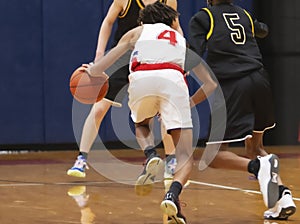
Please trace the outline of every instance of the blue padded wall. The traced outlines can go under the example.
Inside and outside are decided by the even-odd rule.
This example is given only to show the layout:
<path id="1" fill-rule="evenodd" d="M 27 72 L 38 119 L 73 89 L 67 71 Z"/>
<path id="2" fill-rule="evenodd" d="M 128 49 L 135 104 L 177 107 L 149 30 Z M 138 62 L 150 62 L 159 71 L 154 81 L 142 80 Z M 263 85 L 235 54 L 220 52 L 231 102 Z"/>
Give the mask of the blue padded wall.
<path id="1" fill-rule="evenodd" d="M 2 56 L 0 62 L 1 71 L 0 93 L 1 106 L 0 131 L 0 145 L 37 144 L 48 144 L 75 143 L 72 121 L 72 108 L 73 100 L 68 87 L 70 74 L 83 63 L 93 61 L 97 42 L 99 28 L 112 0 L 29 0 L 25 1 L 9 0 L 1 0 L 0 5 L 3 10 L 1 14 L 1 32 L 0 39 Z M 181 14 L 180 19 L 183 30 L 186 35 L 189 18 L 197 11 L 205 5 L 206 0 L 188 1 L 178 0 L 178 10 Z M 114 141 L 118 140 L 112 128 L 111 115 L 110 112 L 103 122 L 100 132 L 103 141 Z M 199 136 L 204 137 L 207 132 L 208 121 L 207 105 L 204 104 L 198 108 L 203 120 Z M 251 11 L 253 1 L 242 1 L 237 1 Z M 125 134 L 120 137 L 127 140 L 134 140 L 132 133 Z M 129 112 L 126 103 L 124 108 L 120 110 L 120 114 Z M 87 111 L 79 119 L 79 123 L 83 124 Z M 196 88 L 192 82 L 192 88 Z"/>
<path id="2" fill-rule="evenodd" d="M 74 69 L 78 67 L 82 64 L 93 60 L 94 54 L 94 50 L 96 46 L 98 26 L 99 26 L 101 17 L 101 6 L 97 0 L 92 0 L 88 1 L 82 0 L 52 0 L 50 1 L 44 1 L 42 12 L 44 21 L 43 26 L 43 65 L 45 93 L 44 97 L 45 105 L 45 143 L 53 143 L 70 142 L 74 141 L 74 136 L 72 126 L 72 97 L 68 88 L 70 75 Z"/>
<path id="3" fill-rule="evenodd" d="M 26 144 L 39 143 L 44 141 L 44 129 L 45 125 L 44 120 L 44 104 L 43 100 L 44 92 L 43 79 L 42 34 L 41 29 L 42 27 L 41 0 L 29 0 L 22 3 L 17 0 L 0 0 L 1 16 L 1 28 L 0 43 L 2 56 L 0 62 L 1 71 L 0 94 L 1 107 L 0 130 L 0 144 L 17 144 L 22 143 Z"/>

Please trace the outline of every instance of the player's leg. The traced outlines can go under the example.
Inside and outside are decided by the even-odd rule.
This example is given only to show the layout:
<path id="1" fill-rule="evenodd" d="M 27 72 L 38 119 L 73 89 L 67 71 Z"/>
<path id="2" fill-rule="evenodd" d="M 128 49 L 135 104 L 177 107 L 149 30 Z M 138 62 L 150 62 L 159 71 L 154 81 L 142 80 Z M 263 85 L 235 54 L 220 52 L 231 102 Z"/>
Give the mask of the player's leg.
<path id="1" fill-rule="evenodd" d="M 169 189 L 171 184 L 172 184 L 175 171 L 177 163 L 177 161 L 175 153 L 175 146 L 171 135 L 167 133 L 163 124 L 161 122 L 161 127 L 162 133 L 161 133 L 163 141 L 163 143 L 165 154 L 165 158 L 164 177 L 164 185 L 165 191 L 166 193 Z M 189 184 L 189 181 L 187 181 L 184 186 L 185 189 Z"/>
<path id="2" fill-rule="evenodd" d="M 162 202 L 160 207 L 164 214 L 168 215 L 169 223 L 175 223 L 186 224 L 186 219 L 182 214 L 179 201 L 179 197 L 182 191 L 183 186 L 187 183 L 193 166 L 193 153 L 194 149 L 192 145 L 192 140 L 193 136 L 192 131 L 192 123 L 188 89 L 184 81 L 182 76 L 174 76 L 171 78 L 177 79 L 176 84 L 177 91 L 173 91 L 174 87 L 168 83 L 165 90 L 169 90 L 171 94 L 161 100 L 161 105 L 160 109 L 162 121 L 171 136 L 176 149 L 175 152 L 177 163 L 174 176 L 173 181 Z"/>
<path id="3" fill-rule="evenodd" d="M 170 131 L 173 140 L 176 147 L 176 154 L 177 162 L 176 171 L 174 175 L 174 178 L 169 190 L 166 194 L 160 206 L 163 212 L 168 215 L 169 222 L 173 221 L 175 223 L 186 223 L 186 218 L 182 215 L 179 200 L 179 196 L 181 192 L 183 187 L 187 182 L 191 173 L 193 165 L 193 159 L 192 136 L 192 129 L 175 129 Z"/>
<path id="4" fill-rule="evenodd" d="M 159 156 L 156 150 L 154 141 L 153 128 L 153 117 L 155 117 L 158 112 L 159 106 L 159 100 L 156 94 L 156 90 L 158 85 L 154 85 L 158 82 L 154 82 L 155 77 L 151 77 L 152 73 L 145 74 L 143 71 L 133 73 L 129 75 L 130 83 L 128 88 L 129 100 L 128 104 L 131 111 L 131 117 L 135 125 L 135 132 L 137 141 L 140 147 L 143 151 L 145 155 L 146 159 L 143 169 L 137 180 L 135 184 L 135 191 L 137 195 L 143 196 L 148 194 L 152 191 L 152 187 L 158 172 L 163 169 L 164 162 Z M 151 88 L 145 88 L 150 85 L 148 84 L 151 83 Z"/>
<path id="5" fill-rule="evenodd" d="M 167 192 L 173 180 L 173 177 L 174 175 L 177 162 L 175 154 L 175 147 L 172 138 L 173 137 L 169 134 L 168 134 L 162 122 L 161 123 L 161 134 L 164 148 L 165 154 L 165 164 L 164 177 L 164 181 L 165 191 Z"/>
<path id="6" fill-rule="evenodd" d="M 236 154 L 226 150 L 226 145 L 223 145 L 213 160 L 209 165 L 210 167 L 215 168 L 231 169 L 232 170 L 247 171 L 252 174 L 256 176 L 259 182 L 261 193 L 262 193 L 265 205 L 269 208 L 272 208 L 276 203 L 279 197 L 278 185 L 279 165 L 279 160 L 277 156 L 272 154 L 263 157 L 259 157 L 255 159 L 251 160 L 237 155 Z M 210 144 L 206 150 L 209 150 L 209 147 L 213 147 L 213 144 Z"/>
<path id="7" fill-rule="evenodd" d="M 141 122 L 137 123 L 135 123 L 135 127 L 136 139 L 139 145 L 146 155 L 147 158 L 148 153 L 147 148 L 153 148 L 155 147 L 153 129 L 153 118 L 151 117 L 152 118 L 148 118 Z M 155 153 L 156 155 L 156 150 Z M 151 152 L 150 153 L 151 155 Z"/>
<path id="8" fill-rule="evenodd" d="M 129 72 L 127 62 L 128 64 L 129 56 L 127 53 L 121 61 L 126 59 L 128 61 L 125 63 L 116 63 L 109 69 L 112 69 L 108 72 L 113 74 L 109 78 L 109 88 L 107 93 L 104 99 L 94 104 L 85 122 L 83 129 L 79 148 L 80 150 L 79 154 L 75 162 L 73 167 L 67 171 L 67 175 L 78 177 L 86 177 L 85 169 L 87 166 L 87 160 L 88 154 L 95 140 L 98 133 L 101 122 L 111 106 L 121 106 L 122 101 L 125 95 L 125 90 L 123 89 L 128 83 L 128 76 Z"/>
<path id="9" fill-rule="evenodd" d="M 272 93 L 270 86 L 268 78 L 268 74 L 263 70 L 262 70 L 251 73 L 251 82 L 248 89 L 251 89 L 251 94 L 247 94 L 250 99 L 247 101 L 253 102 L 249 106 L 249 110 L 251 110 L 254 116 L 254 125 L 252 134 L 252 138 L 247 139 L 245 142 L 246 153 L 248 158 L 254 159 L 258 156 L 264 156 L 268 155 L 264 148 L 263 142 L 263 138 L 265 130 L 275 127 L 275 122 L 273 106 Z"/>
<path id="10" fill-rule="evenodd" d="M 254 159 L 258 156 L 265 156 L 269 154 L 265 151 L 263 144 L 263 132 L 253 132 L 252 137 L 253 138 L 247 138 L 245 141 L 245 146 L 247 158 Z"/>
<path id="11" fill-rule="evenodd" d="M 278 178 L 279 197 L 274 207 L 264 212 L 264 218 L 267 219 L 288 219 L 288 217 L 294 214 L 296 210 L 296 206 L 294 202 L 293 201 L 292 194 L 289 188 L 283 185 L 283 183 L 279 175 Z M 262 138 L 263 132 L 257 133 L 259 132 L 253 132 L 253 138 L 249 140 L 251 141 L 250 145 L 255 146 L 256 146 L 255 150 L 251 151 L 254 152 L 261 153 L 262 145 Z M 264 150 L 263 155 L 267 154 Z"/>
<path id="12" fill-rule="evenodd" d="M 88 154 L 97 135 L 102 121 L 104 117 L 110 108 L 112 104 L 111 102 L 104 99 L 94 105 L 85 122 L 83 129 L 80 145 L 80 152 Z"/>
<path id="13" fill-rule="evenodd" d="M 296 210 L 296 206 L 294 202 L 293 201 L 292 194 L 289 188 L 285 186 L 284 185 L 279 175 L 278 178 L 279 197 L 274 207 L 264 212 L 264 218 L 269 219 L 277 219 L 279 220 L 284 219 L 288 219 L 288 217 L 294 214 Z M 253 134 L 253 138 L 249 139 L 250 143 L 250 145 L 255 146 L 257 150 L 252 150 L 252 152 L 262 152 L 260 151 L 262 144 L 262 138 L 263 132 L 259 133 L 258 132 L 254 132 Z M 268 154 L 265 151 L 264 154 Z"/>
<path id="14" fill-rule="evenodd" d="M 111 102 L 104 99 L 94 104 L 89 114 L 86 119 L 82 132 L 82 133 L 79 150 L 79 154 L 72 168 L 70 168 L 67 172 L 68 176 L 81 177 L 85 177 L 86 175 L 85 170 L 88 166 L 87 165 L 87 161 L 88 153 L 89 153 L 98 133 L 100 125 L 104 117 L 108 111 L 112 104 Z"/>
<path id="15" fill-rule="evenodd" d="M 253 133 L 253 137 L 250 141 L 251 151 L 253 158 L 256 154 L 267 153 L 261 149 L 263 149 L 263 134 L 266 129 L 273 128 L 275 124 L 273 105 L 272 92 L 270 86 L 268 75 L 265 70 L 260 70 L 259 72 L 252 74 L 253 86 L 253 104 L 255 116 L 255 124 Z M 280 177 L 278 177 L 279 193 L 279 197 L 274 207 L 273 207 L 264 213 L 264 217 L 268 219 L 286 219 L 295 213 L 296 209 L 295 203 L 293 201 L 292 194 L 290 190 L 285 186 L 284 186 Z"/>
<path id="16" fill-rule="evenodd" d="M 229 144 L 222 144 L 220 147 L 219 151 L 215 156 L 211 163 L 206 165 L 208 165 L 212 168 L 218 168 L 235 170 L 239 170 L 243 171 L 247 170 L 248 162 L 249 164 L 249 159 L 242 157 L 241 157 L 234 153 L 230 151 L 227 151 L 228 145 Z M 210 144 L 208 145 L 207 145 L 205 150 L 209 152 L 210 150 L 210 148 L 214 148 L 215 145 L 214 144 Z"/>
<path id="17" fill-rule="evenodd" d="M 159 171 L 162 170 L 164 164 L 163 161 L 157 153 L 154 142 L 154 136 L 152 130 L 153 122 L 153 118 L 149 118 L 141 122 L 135 124 L 136 132 L 136 138 L 139 145 L 144 152 L 146 159 L 143 170 L 137 180 L 135 184 L 135 191 L 137 195 L 144 196 L 148 194 L 152 191 L 152 186 Z"/>

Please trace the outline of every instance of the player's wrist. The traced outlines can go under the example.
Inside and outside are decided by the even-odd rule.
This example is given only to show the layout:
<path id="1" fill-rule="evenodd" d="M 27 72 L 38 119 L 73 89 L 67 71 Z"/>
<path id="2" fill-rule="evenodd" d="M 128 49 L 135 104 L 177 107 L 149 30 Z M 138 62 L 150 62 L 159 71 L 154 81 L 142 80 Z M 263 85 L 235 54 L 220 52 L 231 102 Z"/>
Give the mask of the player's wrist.
<path id="1" fill-rule="evenodd" d="M 104 56 L 104 52 L 102 51 L 96 51 L 96 55 L 94 61 L 95 62 Z"/>
<path id="2" fill-rule="evenodd" d="M 91 65 L 89 65 L 85 70 L 85 71 L 89 76 L 94 77 L 92 74 L 91 69 Z"/>

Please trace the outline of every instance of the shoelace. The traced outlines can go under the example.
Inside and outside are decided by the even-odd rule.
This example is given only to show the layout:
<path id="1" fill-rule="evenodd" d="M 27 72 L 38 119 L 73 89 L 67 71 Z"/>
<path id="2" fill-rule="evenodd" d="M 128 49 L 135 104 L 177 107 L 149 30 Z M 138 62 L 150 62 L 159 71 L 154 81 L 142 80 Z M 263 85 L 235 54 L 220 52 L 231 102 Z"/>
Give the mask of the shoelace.
<path id="1" fill-rule="evenodd" d="M 77 161 L 75 162 L 75 166 L 80 165 L 82 165 L 83 168 L 88 169 L 89 169 L 89 167 L 86 161 L 82 160 L 83 161 Z"/>

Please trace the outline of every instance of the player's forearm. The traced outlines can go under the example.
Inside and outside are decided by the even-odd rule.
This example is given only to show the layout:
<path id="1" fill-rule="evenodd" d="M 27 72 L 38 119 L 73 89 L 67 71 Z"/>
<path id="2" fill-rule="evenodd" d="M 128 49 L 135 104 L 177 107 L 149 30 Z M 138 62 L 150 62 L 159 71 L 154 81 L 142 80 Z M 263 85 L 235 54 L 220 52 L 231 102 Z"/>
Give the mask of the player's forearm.
<path id="1" fill-rule="evenodd" d="M 191 105 L 192 107 L 202 102 L 207 99 L 208 96 L 212 94 L 215 89 L 217 85 L 214 83 L 211 83 L 207 84 L 203 84 L 190 98 Z"/>
<path id="2" fill-rule="evenodd" d="M 212 94 L 217 87 L 217 83 L 212 79 L 212 75 L 209 68 L 208 68 L 206 64 L 198 64 L 200 65 L 196 66 L 193 70 L 200 81 L 202 81 L 203 85 L 192 95 L 190 99 L 191 103 L 191 107 L 192 106 L 196 105 L 204 101 L 208 96 Z"/>
<path id="3" fill-rule="evenodd" d="M 90 75 L 95 77 L 103 75 L 102 74 L 102 73 L 115 63 L 119 58 L 127 52 L 130 47 L 129 44 L 128 44 L 124 43 L 126 44 L 121 44 L 115 47 L 111 50 L 103 57 L 96 61 L 95 64 L 91 65 L 87 70 Z"/>
<path id="4" fill-rule="evenodd" d="M 112 28 L 113 24 L 111 24 L 105 20 L 104 20 L 101 26 L 98 37 L 98 41 L 97 45 L 96 54 L 94 61 L 96 61 L 104 55 L 108 41 L 112 31 Z"/>

